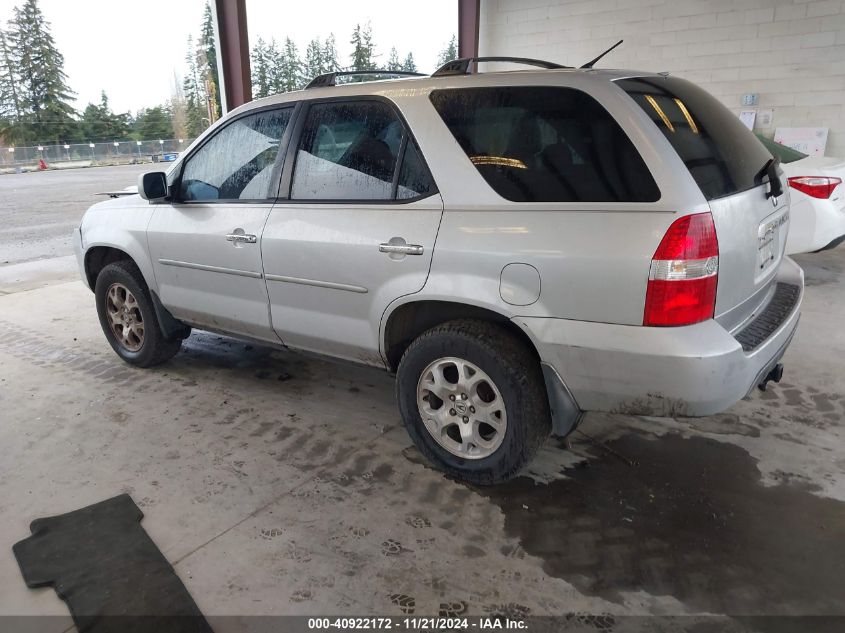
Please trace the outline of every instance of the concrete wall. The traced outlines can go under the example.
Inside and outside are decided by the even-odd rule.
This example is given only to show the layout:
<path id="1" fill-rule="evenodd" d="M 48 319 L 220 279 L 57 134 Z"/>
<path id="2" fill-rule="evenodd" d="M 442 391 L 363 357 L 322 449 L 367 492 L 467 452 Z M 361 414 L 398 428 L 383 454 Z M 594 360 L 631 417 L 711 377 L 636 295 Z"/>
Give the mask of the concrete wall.
<path id="1" fill-rule="evenodd" d="M 577 66 L 589 60 L 621 38 L 626 42 L 607 56 L 597 66 L 671 72 L 700 84 L 738 114 L 743 93 L 759 93 L 758 109 L 774 109 L 771 127 L 754 129 L 771 137 L 776 127 L 830 127 L 826 155 L 845 156 L 845 0 L 481 0 L 480 53 L 535 57 Z"/>

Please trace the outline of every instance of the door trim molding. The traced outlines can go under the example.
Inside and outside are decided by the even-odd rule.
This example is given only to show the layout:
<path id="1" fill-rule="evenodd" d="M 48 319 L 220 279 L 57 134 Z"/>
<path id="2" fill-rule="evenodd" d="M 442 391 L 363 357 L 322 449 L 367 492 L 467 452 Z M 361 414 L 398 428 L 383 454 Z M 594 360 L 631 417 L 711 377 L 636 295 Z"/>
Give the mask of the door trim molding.
<path id="1" fill-rule="evenodd" d="M 168 259 L 158 259 L 159 263 L 166 266 L 171 266 L 185 268 L 210 272 L 240 276 L 257 279 L 261 279 L 264 277 L 262 273 L 258 272 L 214 266 Z"/>
<path id="2" fill-rule="evenodd" d="M 266 274 L 264 278 L 268 281 L 272 281 L 305 285 L 340 290 L 357 293 L 367 293 L 368 289 L 365 287 L 354 285 L 326 281 L 271 274 Z"/>

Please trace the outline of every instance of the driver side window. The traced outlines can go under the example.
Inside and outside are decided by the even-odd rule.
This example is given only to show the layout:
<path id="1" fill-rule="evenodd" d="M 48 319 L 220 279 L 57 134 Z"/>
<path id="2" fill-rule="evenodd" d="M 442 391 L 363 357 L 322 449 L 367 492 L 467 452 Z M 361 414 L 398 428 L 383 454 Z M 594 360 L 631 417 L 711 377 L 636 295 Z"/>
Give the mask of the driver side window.
<path id="1" fill-rule="evenodd" d="M 292 108 L 263 111 L 234 120 L 219 131 L 194 154 L 189 158 L 183 170 L 180 186 L 180 201 L 257 200 L 276 196 L 269 193 L 280 142 L 291 116 Z"/>

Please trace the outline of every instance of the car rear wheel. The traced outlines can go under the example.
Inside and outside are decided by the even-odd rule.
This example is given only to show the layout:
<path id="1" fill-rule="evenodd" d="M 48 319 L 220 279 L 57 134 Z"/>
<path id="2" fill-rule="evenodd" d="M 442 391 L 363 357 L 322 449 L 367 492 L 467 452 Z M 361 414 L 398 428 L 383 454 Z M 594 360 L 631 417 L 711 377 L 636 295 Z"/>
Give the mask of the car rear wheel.
<path id="1" fill-rule="evenodd" d="M 172 340 L 165 338 L 159 325 L 147 286 L 137 266 L 132 261 L 120 261 L 107 265 L 97 276 L 95 287 L 96 306 L 101 326 L 109 343 L 117 354 L 128 363 L 142 367 L 150 367 L 161 363 L 173 357 L 181 348 L 181 339 Z"/>
<path id="2" fill-rule="evenodd" d="M 476 484 L 493 484 L 512 478 L 529 462 L 550 432 L 551 425 L 549 408 L 541 371 L 537 359 L 522 342 L 505 329 L 484 321 L 462 320 L 436 326 L 416 339 L 404 353 L 397 374 L 397 396 L 404 423 L 416 446 L 430 462 L 451 476 Z"/>

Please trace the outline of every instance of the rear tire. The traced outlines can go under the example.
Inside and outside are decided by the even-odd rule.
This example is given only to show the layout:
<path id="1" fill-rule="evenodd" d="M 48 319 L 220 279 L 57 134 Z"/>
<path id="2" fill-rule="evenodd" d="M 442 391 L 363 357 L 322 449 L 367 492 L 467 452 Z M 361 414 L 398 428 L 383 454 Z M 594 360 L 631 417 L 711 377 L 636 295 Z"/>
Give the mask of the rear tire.
<path id="1" fill-rule="evenodd" d="M 116 353 L 126 362 L 144 368 L 160 364 L 173 357 L 181 347 L 181 339 L 169 340 L 164 337 L 155 312 L 148 288 L 139 269 L 132 261 L 126 260 L 112 263 L 103 268 L 97 277 L 95 285 L 96 306 L 101 326 L 108 341 Z"/>
<path id="2" fill-rule="evenodd" d="M 400 411 L 409 434 L 417 447 L 429 461 L 452 477 L 479 485 L 495 484 L 513 478 L 533 457 L 551 431 L 551 416 L 541 370 L 535 355 L 515 336 L 499 326 L 484 321 L 460 320 L 436 326 L 418 337 L 405 352 L 398 367 L 396 387 Z"/>

